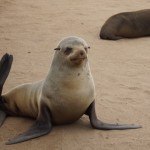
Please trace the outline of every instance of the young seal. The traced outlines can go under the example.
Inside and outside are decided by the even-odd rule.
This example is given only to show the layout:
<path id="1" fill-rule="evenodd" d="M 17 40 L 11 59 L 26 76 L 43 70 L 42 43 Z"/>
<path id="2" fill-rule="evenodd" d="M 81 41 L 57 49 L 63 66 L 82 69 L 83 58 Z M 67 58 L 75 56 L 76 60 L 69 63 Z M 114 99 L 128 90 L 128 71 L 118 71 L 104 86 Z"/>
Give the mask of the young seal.
<path id="1" fill-rule="evenodd" d="M 1 96 L 1 103 L 0 108 L 2 116 L 3 114 L 1 125 L 4 120 L 6 115 L 13 115 L 26 116 L 31 117 L 36 119 L 35 123 L 31 127 L 31 128 L 22 134 L 8 141 L 6 144 L 13 144 L 29 140 L 47 134 L 51 131 L 53 125 L 57 125 L 71 123 L 77 120 L 84 114 L 88 115 L 93 128 L 104 130 L 113 130 L 132 129 L 136 129 L 142 126 L 130 124 L 132 125 L 109 124 L 105 123 L 97 119 L 95 111 L 95 88 L 88 61 L 88 57 L 87 55 L 89 47 L 86 42 L 82 39 L 78 37 L 67 37 L 60 42 L 57 47 L 55 52 L 51 66 L 48 74 L 44 80 L 34 83 L 24 84 L 17 87 L 13 89 L 7 93 Z M 5 63 L 2 63 L 0 70 L 0 81 L 2 81 L 1 90 L 5 80 L 2 78 L 6 78 L 7 74 L 3 71 L 3 65 L 8 71 L 10 68 L 10 66 L 6 67 Z"/>
<path id="2" fill-rule="evenodd" d="M 114 40 L 116 40 L 124 38 L 135 38 L 139 37 L 150 36 L 150 9 L 144 9 L 146 10 L 142 10 L 131 12 L 125 12 L 117 14 L 109 18 L 102 27 L 99 35 L 101 39 Z"/>

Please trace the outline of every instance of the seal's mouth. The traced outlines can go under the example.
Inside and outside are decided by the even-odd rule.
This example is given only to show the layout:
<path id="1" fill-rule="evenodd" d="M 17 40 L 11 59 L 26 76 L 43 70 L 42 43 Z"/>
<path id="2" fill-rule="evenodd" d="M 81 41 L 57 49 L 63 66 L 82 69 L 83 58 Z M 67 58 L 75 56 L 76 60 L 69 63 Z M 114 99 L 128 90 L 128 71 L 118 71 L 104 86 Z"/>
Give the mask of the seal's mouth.
<path id="1" fill-rule="evenodd" d="M 75 58 L 71 58 L 70 61 L 75 65 L 79 65 L 83 63 L 86 58 L 87 60 L 87 57 L 77 57 Z"/>
<path id="2" fill-rule="evenodd" d="M 88 57 L 79 57 L 70 59 L 72 61 L 78 61 L 86 59 Z"/>

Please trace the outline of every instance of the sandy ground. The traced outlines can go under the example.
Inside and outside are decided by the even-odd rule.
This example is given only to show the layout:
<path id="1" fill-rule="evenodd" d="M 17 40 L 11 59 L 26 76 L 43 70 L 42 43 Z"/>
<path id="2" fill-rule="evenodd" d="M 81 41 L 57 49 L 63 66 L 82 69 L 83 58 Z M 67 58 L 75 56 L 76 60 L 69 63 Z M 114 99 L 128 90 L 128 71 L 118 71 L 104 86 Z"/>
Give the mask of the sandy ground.
<path id="1" fill-rule="evenodd" d="M 117 41 L 108 41 L 100 40 L 98 35 L 100 28 L 107 18 L 116 13 L 124 11 L 132 11 L 141 9 L 150 8 L 150 0 L 108 0 L 77 0 L 73 1 L 69 0 L 6 0 L 0 0 L 0 57 L 7 52 L 14 55 L 14 60 L 11 72 L 4 88 L 4 92 L 15 86 L 25 82 L 33 82 L 44 78 L 48 71 L 55 47 L 60 39 L 66 36 L 73 35 L 81 36 L 90 44 L 91 48 L 89 56 L 90 64 L 96 87 L 96 108 L 98 116 L 104 121 L 110 122 L 131 123 L 141 124 L 144 128 L 136 130 L 116 131 L 107 131 L 93 130 L 90 126 L 88 117 L 84 116 L 77 122 L 73 124 L 64 126 L 54 127 L 51 134 L 21 144 L 6 146 L 5 141 L 26 130 L 31 125 L 33 121 L 26 118 L 22 118 L 8 117 L 0 131 L 0 150 L 47 150 L 134 150 L 146 150 L 150 149 L 150 48 L 150 38 L 142 38 L 129 40 L 125 39 Z"/>

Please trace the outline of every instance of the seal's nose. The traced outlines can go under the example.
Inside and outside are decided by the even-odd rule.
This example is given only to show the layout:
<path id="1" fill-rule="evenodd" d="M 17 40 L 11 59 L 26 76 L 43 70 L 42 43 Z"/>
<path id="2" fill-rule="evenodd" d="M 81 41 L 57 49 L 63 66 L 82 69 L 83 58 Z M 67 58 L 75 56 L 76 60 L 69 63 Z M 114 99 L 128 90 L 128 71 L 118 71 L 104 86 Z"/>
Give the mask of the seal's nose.
<path id="1" fill-rule="evenodd" d="M 85 52 L 82 50 L 79 51 L 79 56 L 82 57 L 86 56 L 85 55 Z"/>
<path id="2" fill-rule="evenodd" d="M 82 57 L 84 55 L 83 51 L 81 51 L 80 54 Z"/>

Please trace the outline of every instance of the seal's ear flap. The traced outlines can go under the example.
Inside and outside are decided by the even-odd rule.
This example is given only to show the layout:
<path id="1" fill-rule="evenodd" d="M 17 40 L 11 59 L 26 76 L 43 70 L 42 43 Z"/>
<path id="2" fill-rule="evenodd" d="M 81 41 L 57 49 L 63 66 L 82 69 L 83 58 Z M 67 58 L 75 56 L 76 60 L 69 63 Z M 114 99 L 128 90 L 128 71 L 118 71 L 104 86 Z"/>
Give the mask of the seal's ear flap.
<path id="1" fill-rule="evenodd" d="M 60 50 L 60 47 L 58 47 L 53 50 Z"/>
<path id="2" fill-rule="evenodd" d="M 86 47 L 85 46 L 85 50 L 87 53 L 89 48 L 90 50 L 90 46 Z"/>

